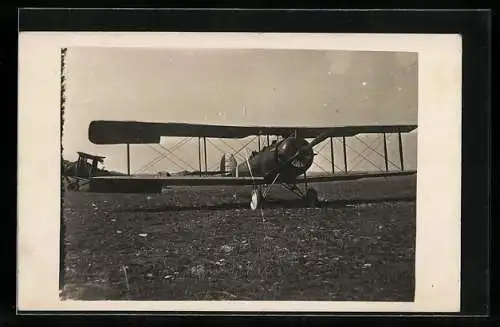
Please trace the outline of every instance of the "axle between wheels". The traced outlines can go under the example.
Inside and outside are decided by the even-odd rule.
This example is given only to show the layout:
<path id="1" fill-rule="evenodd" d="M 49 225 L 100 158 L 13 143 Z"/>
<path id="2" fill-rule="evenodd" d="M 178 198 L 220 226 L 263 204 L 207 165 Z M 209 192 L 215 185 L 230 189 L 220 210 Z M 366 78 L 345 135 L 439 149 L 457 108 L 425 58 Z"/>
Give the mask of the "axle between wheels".
<path id="1" fill-rule="evenodd" d="M 299 196 L 300 199 L 305 202 L 306 206 L 311 207 L 316 207 L 319 203 L 317 191 L 313 188 L 308 188 L 305 194 L 298 195 L 299 194 L 293 193 Z M 262 208 L 263 203 L 265 202 L 266 198 L 262 193 L 262 191 L 258 188 L 254 188 L 251 193 L 250 208 L 252 210 L 257 210 L 258 208 Z"/>

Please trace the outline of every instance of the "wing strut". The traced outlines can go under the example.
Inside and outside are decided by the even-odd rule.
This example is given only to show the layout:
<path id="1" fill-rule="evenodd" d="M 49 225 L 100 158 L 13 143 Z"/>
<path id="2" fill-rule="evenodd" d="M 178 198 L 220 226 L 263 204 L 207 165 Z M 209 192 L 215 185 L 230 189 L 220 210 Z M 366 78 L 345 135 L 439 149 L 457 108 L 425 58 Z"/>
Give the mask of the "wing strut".
<path id="1" fill-rule="evenodd" d="M 207 166 L 207 154 L 206 141 L 206 137 L 203 137 L 204 147 L 203 145 L 204 151 L 204 159 L 205 171 L 206 173 L 208 169 Z"/>
<path id="2" fill-rule="evenodd" d="M 342 137 L 343 141 L 343 149 L 344 161 L 344 165 L 345 173 L 349 172 L 348 171 L 347 162 L 347 157 L 346 144 L 346 140 L 345 136 Z"/>
<path id="3" fill-rule="evenodd" d="M 201 177 L 202 175 L 202 169 L 201 152 L 201 139 L 202 138 L 198 137 L 198 150 L 199 166 L 199 173 Z"/>
<path id="4" fill-rule="evenodd" d="M 383 137 L 384 153 L 385 167 L 386 171 L 389 171 L 388 164 L 388 159 L 387 146 L 386 137 L 386 133 L 383 133 Z"/>
<path id="5" fill-rule="evenodd" d="M 403 153 L 402 140 L 401 136 L 401 132 L 398 132 L 399 148 L 400 162 L 401 166 L 401 170 L 404 171 L 404 166 Z"/>
<path id="6" fill-rule="evenodd" d="M 334 152 L 333 141 L 333 137 L 330 137 L 330 147 L 331 161 L 332 175 L 335 175 L 335 169 Z"/>
<path id="7" fill-rule="evenodd" d="M 132 175 L 130 173 L 130 144 L 128 143 L 126 144 L 127 160 L 127 174 L 128 176 Z"/>

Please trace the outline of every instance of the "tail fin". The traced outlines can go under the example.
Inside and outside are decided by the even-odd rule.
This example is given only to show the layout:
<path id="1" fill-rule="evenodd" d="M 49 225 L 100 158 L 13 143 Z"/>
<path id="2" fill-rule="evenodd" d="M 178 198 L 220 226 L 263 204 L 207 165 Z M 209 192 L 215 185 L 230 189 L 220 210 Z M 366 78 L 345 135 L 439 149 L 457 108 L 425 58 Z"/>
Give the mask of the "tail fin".
<path id="1" fill-rule="evenodd" d="M 220 170 L 222 175 L 229 175 L 229 174 L 234 176 L 237 166 L 237 162 L 233 154 L 225 154 L 221 157 L 220 164 Z"/>
<path id="2" fill-rule="evenodd" d="M 237 162 L 233 154 L 232 153 L 228 161 L 228 167 L 231 174 L 236 174 L 236 177 L 238 177 L 237 166 Z"/>

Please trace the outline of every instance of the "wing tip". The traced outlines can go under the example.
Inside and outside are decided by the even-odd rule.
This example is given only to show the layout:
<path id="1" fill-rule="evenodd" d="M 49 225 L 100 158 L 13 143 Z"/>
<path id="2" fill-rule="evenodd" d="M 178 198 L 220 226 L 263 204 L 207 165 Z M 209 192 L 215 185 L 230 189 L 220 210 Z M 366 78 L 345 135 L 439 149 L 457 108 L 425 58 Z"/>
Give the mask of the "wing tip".
<path id="1" fill-rule="evenodd" d="M 125 121 L 115 121 L 98 120 L 90 122 L 88 130 L 88 138 L 91 143 L 103 145 L 104 144 L 155 144 L 160 143 L 161 137 L 157 134 L 155 130 L 151 130 L 143 125 L 145 123 Z"/>

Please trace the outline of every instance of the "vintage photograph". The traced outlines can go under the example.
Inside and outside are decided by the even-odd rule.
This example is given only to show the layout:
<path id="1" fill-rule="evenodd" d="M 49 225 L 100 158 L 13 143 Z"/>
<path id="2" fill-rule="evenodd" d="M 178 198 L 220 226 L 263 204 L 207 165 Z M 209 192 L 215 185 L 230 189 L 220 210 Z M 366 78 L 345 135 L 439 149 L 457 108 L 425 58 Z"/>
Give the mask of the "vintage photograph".
<path id="1" fill-rule="evenodd" d="M 367 301 L 414 302 L 416 286 L 416 226 L 419 78 L 419 53 L 408 51 L 372 51 L 329 49 L 207 48 L 199 48 L 77 46 L 60 48 L 61 147 L 60 300 L 204 301 Z"/>

